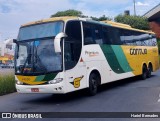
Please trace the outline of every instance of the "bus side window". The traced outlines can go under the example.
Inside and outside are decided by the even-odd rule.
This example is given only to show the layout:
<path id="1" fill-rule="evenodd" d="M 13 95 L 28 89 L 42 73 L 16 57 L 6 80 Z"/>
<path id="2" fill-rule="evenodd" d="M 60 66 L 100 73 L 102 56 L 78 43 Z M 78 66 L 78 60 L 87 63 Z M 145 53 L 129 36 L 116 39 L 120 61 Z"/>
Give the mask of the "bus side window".
<path id="1" fill-rule="evenodd" d="M 125 30 L 123 29 L 119 29 L 120 33 L 120 38 L 122 45 L 126 45 L 126 38 L 127 34 Z"/>
<path id="2" fill-rule="evenodd" d="M 94 25 L 84 22 L 83 23 L 84 37 L 84 45 L 95 44 L 96 44 L 96 43 L 94 39 L 93 26 Z"/>
<path id="3" fill-rule="evenodd" d="M 109 31 L 108 27 L 103 27 L 102 32 L 103 30 L 103 43 L 106 44 L 112 44 L 112 40 L 110 38 Z"/>
<path id="4" fill-rule="evenodd" d="M 119 28 L 111 27 L 110 30 L 111 28 L 110 33 L 111 37 L 114 45 L 121 45 L 122 43 L 121 44 L 120 33 L 120 29 Z"/>
<path id="5" fill-rule="evenodd" d="M 95 25 L 94 28 L 94 33 L 95 37 L 94 37 L 96 44 L 98 44 L 102 45 L 103 44 L 102 35 L 102 26 L 100 25 Z"/>
<path id="6" fill-rule="evenodd" d="M 151 35 L 150 46 L 157 46 L 158 43 L 157 42 L 156 36 L 152 34 L 151 33 L 150 37 Z"/>
<path id="7" fill-rule="evenodd" d="M 105 44 L 106 44 L 121 45 L 122 43 L 120 37 L 120 30 L 117 28 L 108 26 L 104 26 L 103 29 L 103 40 Z"/>
<path id="8" fill-rule="evenodd" d="M 130 46 L 136 45 L 136 38 L 134 38 L 135 36 L 134 37 L 134 32 L 131 30 L 125 30 L 125 35 L 126 35 L 125 39 L 127 43 L 127 45 L 132 45 Z"/>

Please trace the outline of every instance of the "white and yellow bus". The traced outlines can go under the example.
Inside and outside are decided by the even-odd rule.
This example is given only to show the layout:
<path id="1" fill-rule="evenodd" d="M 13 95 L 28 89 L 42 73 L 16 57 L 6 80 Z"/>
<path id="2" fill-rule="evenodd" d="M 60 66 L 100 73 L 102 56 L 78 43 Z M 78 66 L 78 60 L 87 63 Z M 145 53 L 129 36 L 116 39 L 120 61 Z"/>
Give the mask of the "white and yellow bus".
<path id="1" fill-rule="evenodd" d="M 98 86 L 106 83 L 110 82 L 140 75 L 144 79 L 151 77 L 151 72 L 156 71 L 159 67 L 158 49 L 155 34 L 151 32 L 135 29 L 128 25 L 107 21 L 99 22 L 91 20 L 92 19 L 73 17 L 58 17 L 56 18 L 52 18 L 45 20 L 38 21 L 26 24 L 21 26 L 19 32 L 18 39 L 13 41 L 17 44 L 15 55 L 15 70 L 16 88 L 19 93 L 44 93 L 63 94 L 86 88 L 88 88 L 88 90 L 91 95 L 96 95 Z"/>

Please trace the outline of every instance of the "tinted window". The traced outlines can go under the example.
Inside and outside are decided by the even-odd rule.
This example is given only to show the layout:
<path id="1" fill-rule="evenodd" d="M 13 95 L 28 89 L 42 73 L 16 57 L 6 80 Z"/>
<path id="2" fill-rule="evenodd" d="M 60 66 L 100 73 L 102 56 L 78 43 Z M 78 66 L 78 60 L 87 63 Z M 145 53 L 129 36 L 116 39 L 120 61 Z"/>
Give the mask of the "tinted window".
<path id="1" fill-rule="evenodd" d="M 111 26 L 103 26 L 90 23 L 83 22 L 84 32 L 84 41 L 85 45 L 90 44 L 106 44 L 119 45 L 123 45 L 140 46 L 153 46 L 157 45 L 156 39 L 155 36 L 147 33 L 141 32 L 130 30 L 119 28 Z"/>
<path id="2" fill-rule="evenodd" d="M 110 33 L 108 27 L 103 27 L 103 40 L 104 44 L 112 44 L 113 43 L 111 39 L 110 38 Z"/>
<path id="3" fill-rule="evenodd" d="M 155 37 L 153 37 L 153 35 L 146 33 L 134 31 L 130 30 L 120 29 L 120 37 L 121 41 L 123 44 L 124 45 L 129 45 L 144 46 L 153 46 L 157 45 L 157 43 Z"/>
<path id="4" fill-rule="evenodd" d="M 103 44 L 102 33 L 102 26 L 101 25 L 91 24 L 93 23 L 88 23 L 84 22 L 83 24 L 84 36 L 84 43 L 85 45 L 92 44 Z"/>
<path id="5" fill-rule="evenodd" d="M 65 41 L 64 49 L 64 53 L 65 69 L 67 70 L 73 68 L 77 63 L 80 57 L 82 46 L 82 42 L 81 29 L 81 25 L 79 21 L 71 21 L 67 23 L 66 29 L 66 33 L 68 36 Z"/>
<path id="6" fill-rule="evenodd" d="M 135 33 L 134 36 L 134 41 L 136 42 L 137 46 L 150 46 L 151 38 L 150 39 L 150 34 L 146 33 L 138 32 L 133 32 Z"/>
<path id="7" fill-rule="evenodd" d="M 96 44 L 103 44 L 102 35 L 102 26 L 98 25 L 94 25 L 93 28 L 94 33 L 93 31 L 94 35 L 94 37 Z"/>
<path id="8" fill-rule="evenodd" d="M 82 37 L 81 34 L 81 27 L 80 22 L 76 21 L 70 21 L 72 22 L 68 22 L 66 28 L 66 33 L 70 39 L 69 41 L 80 42 Z"/>
<path id="9" fill-rule="evenodd" d="M 85 45 L 92 44 L 96 44 L 95 40 L 94 39 L 93 26 L 92 24 L 86 23 L 84 21 L 83 25 L 84 35 L 84 43 Z"/>
<path id="10" fill-rule="evenodd" d="M 150 35 L 152 36 L 152 40 L 151 45 L 153 46 L 157 46 L 157 40 L 155 35 Z"/>
<path id="11" fill-rule="evenodd" d="M 103 39 L 104 43 L 108 44 L 121 45 L 122 43 L 120 37 L 120 30 L 118 28 L 106 26 L 104 27 L 103 28 Z"/>

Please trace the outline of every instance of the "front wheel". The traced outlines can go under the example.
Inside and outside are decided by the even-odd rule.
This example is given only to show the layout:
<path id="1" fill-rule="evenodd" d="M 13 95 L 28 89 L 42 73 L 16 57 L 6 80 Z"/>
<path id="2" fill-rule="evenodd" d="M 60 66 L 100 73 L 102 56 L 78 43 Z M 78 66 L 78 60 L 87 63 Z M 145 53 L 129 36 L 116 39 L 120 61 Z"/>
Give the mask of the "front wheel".
<path id="1" fill-rule="evenodd" d="M 93 96 L 97 94 L 98 86 L 98 76 L 97 78 L 96 74 L 92 73 L 91 74 L 89 78 L 89 89 L 88 90 L 90 95 Z"/>

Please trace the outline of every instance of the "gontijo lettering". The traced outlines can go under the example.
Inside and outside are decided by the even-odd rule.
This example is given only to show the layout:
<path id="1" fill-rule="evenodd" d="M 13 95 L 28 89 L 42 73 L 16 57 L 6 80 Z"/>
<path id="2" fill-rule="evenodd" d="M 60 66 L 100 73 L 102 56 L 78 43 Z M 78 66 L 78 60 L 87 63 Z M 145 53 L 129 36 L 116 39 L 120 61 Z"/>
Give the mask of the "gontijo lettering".
<path id="1" fill-rule="evenodd" d="M 136 49 L 132 49 L 131 47 L 130 51 L 130 55 L 143 55 L 147 54 L 147 49 L 140 49 L 142 48 Z"/>

